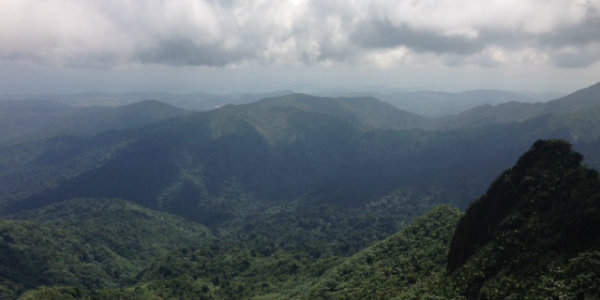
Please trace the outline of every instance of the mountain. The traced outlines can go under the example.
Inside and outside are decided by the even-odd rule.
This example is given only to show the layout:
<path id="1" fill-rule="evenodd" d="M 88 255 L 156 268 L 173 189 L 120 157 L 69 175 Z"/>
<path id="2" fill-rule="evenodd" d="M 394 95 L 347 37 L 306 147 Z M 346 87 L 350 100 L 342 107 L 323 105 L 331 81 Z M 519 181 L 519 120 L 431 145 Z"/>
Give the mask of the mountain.
<path id="1" fill-rule="evenodd" d="M 551 101 L 546 104 L 543 111 L 547 113 L 552 112 L 574 112 L 579 111 L 583 109 L 600 105 L 600 82 L 599 82 L 586 88 L 577 91 L 573 93 L 558 99 Z"/>
<path id="2" fill-rule="evenodd" d="M 283 96 L 267 98 L 254 104 L 249 105 L 250 109 L 263 111 L 281 108 L 292 108 L 308 112 L 328 115 L 355 124 L 359 127 L 367 129 L 406 129 L 423 128 L 428 127 L 430 120 L 413 113 L 400 110 L 389 104 L 372 97 L 355 97 L 347 98 L 339 97 L 335 98 L 327 97 L 318 97 L 301 94 L 291 94 Z"/>
<path id="3" fill-rule="evenodd" d="M 441 128 L 461 128 L 469 126 L 478 126 L 496 123 L 501 123 L 518 122 L 546 114 L 558 114 L 573 113 L 598 106 L 600 106 L 600 82 L 588 87 L 577 91 L 568 95 L 545 103 L 523 103 L 514 101 L 493 106 L 489 104 L 477 107 L 471 109 L 456 115 L 443 117 L 436 121 Z"/>
<path id="4" fill-rule="evenodd" d="M 270 97 L 280 96 L 292 93 L 291 91 L 282 90 L 272 92 L 255 94 L 243 93 L 223 94 L 197 93 L 181 94 L 161 92 L 129 92 L 121 93 L 89 92 L 70 94 L 14 94 L 0 95 L 0 102 L 5 101 L 25 101 L 52 102 L 74 107 L 84 108 L 87 107 L 116 107 L 131 104 L 145 100 L 151 99 L 187 110 L 202 111 L 211 110 L 229 104 L 245 104 L 255 102 L 262 99 Z"/>
<path id="5" fill-rule="evenodd" d="M 420 217 L 397 233 L 367 248 L 338 264 L 320 276 L 316 282 L 310 281 L 303 288 L 290 291 L 301 293 L 286 295 L 278 298 L 295 299 L 431 299 L 431 294 L 427 295 L 426 290 L 442 288 L 432 284 L 431 278 L 444 276 L 444 266 L 448 248 L 456 225 L 462 214 L 458 209 L 448 206 L 439 206 Z"/>
<path id="6" fill-rule="evenodd" d="M 4 101 L 0 102 L 0 143 L 25 141 L 29 139 L 36 139 L 53 136 L 59 134 L 95 134 L 109 130 L 134 128 L 138 127 L 184 114 L 184 110 L 166 104 L 151 100 L 147 100 L 118 107 L 90 107 L 78 108 L 55 102 L 23 100 L 19 101 Z"/>
<path id="7" fill-rule="evenodd" d="M 600 179 L 597 172 L 582 165 L 583 156 L 571 150 L 571 144 L 561 140 L 539 140 L 516 163 L 494 180 L 486 193 L 476 201 L 462 214 L 458 209 L 445 205 L 436 207 L 385 239 L 367 237 L 382 232 L 378 227 L 395 227 L 382 216 L 388 209 L 384 204 L 399 200 L 385 197 L 352 212 L 322 203 L 296 201 L 247 214 L 221 225 L 214 235 L 201 225 L 167 214 L 155 212 L 123 200 L 90 198 L 63 201 L 33 210 L 24 210 L 0 222 L 0 274 L 2 298 L 13 299 L 172 299 L 176 298 L 219 299 L 362 299 L 366 297 L 377 299 L 440 299 L 559 298 L 597 298 L 600 279 Z M 371 244 L 348 252 L 336 250 L 338 246 L 349 247 L 358 237 Z M 408 201 L 402 207 L 406 210 L 412 202 Z M 241 202 L 249 195 L 238 195 Z M 383 204 L 380 211 L 371 209 Z"/>
<path id="8" fill-rule="evenodd" d="M 492 184 L 486 194 L 471 205 L 458 223 L 450 248 L 447 267 L 460 294 L 470 299 L 531 298 L 555 298 L 561 295 L 567 298 L 594 298 L 599 296 L 600 270 L 600 186 L 598 172 L 581 165 L 582 155 L 571 150 L 571 145 L 561 140 L 540 140 L 526 153 L 522 156 L 514 167 L 501 174 Z"/>
<path id="9" fill-rule="evenodd" d="M 203 226 L 172 216 L 153 211 L 119 199 L 73 199 L 38 210 L 25 212 L 0 221 L 0 299 L 13 299 L 24 291 L 45 286 L 69 286 L 91 289 L 118 287 L 133 282 L 136 276 L 151 260 L 190 243 L 201 244 L 212 238 L 212 234 Z"/>
<path id="10" fill-rule="evenodd" d="M 600 159 L 600 107 L 555 114 L 544 114 L 522 121 L 443 130 L 424 130 L 410 126 L 423 120 L 371 98 L 324 98 L 295 94 L 242 105 L 227 105 L 211 111 L 188 113 L 139 127 L 84 135 L 64 134 L 0 146 L 0 214 L 9 234 L 3 239 L 6 267 L 1 288 L 7 298 L 117 298 L 204 298 L 217 299 L 347 297 L 372 293 L 379 297 L 508 298 L 508 287 L 520 296 L 565 293 L 575 298 L 583 286 L 588 278 L 594 283 L 596 220 L 594 172 L 580 166 L 581 160 L 563 141 L 537 142 L 528 155 L 518 158 L 539 138 L 564 138 L 586 157 L 587 165 L 598 166 Z M 451 219 L 459 218 L 456 209 L 445 207 L 411 225 L 413 219 L 441 203 L 466 208 L 483 193 L 497 175 L 517 161 L 517 165 L 491 187 L 482 199 L 508 197 L 506 208 L 498 201 L 469 210 L 456 228 Z M 592 236 L 576 235 L 581 225 L 591 228 Z M 548 286 L 564 284 L 570 289 L 543 290 Z M 80 253 L 104 258 L 105 265 Z M 383 278 L 394 284 L 376 286 Z M 383 274 L 367 275 L 379 269 L 389 271 Z M 515 285 L 523 282 L 530 294 Z M 522 203 L 535 199 L 533 208 Z M 520 264 L 513 264 L 505 257 L 515 258 Z M 567 240 L 571 235 L 584 242 Z M 536 199 L 546 199 L 539 207 Z M 574 245 L 563 249 L 554 245 Z M 559 270 L 569 270 L 563 278 Z"/>
<path id="11" fill-rule="evenodd" d="M 502 173 L 491 185 L 488 191 L 470 206 L 463 215 L 456 209 L 446 206 L 439 207 L 419 218 L 396 234 L 332 266 L 317 279 L 310 279 L 283 294 L 280 298 L 317 299 L 462 299 L 547 299 L 564 297 L 570 299 L 596 299 L 600 294 L 600 179 L 597 171 L 581 165 L 582 155 L 571 150 L 571 145 L 563 140 L 538 140 L 518 161 L 515 166 Z"/>
<path id="12" fill-rule="evenodd" d="M 432 118 L 436 118 L 448 115 L 455 115 L 476 107 L 484 105 L 488 106 L 511 102 L 528 103 L 535 102 L 536 99 L 523 95 L 507 91 L 493 90 L 472 90 L 456 93 L 429 91 L 405 92 L 400 92 L 388 94 L 377 94 L 376 97 L 395 106 L 400 109 L 408 111 L 424 116 Z"/>
<path id="13" fill-rule="evenodd" d="M 56 138 L 37 143 L 6 148 L 4 161 L 6 181 L 5 198 L 15 198 L 19 203 L 13 209 L 38 206 L 64 199 L 83 197 L 116 197 L 130 200 L 148 207 L 196 218 L 202 223 L 220 222 L 240 213 L 266 205 L 302 198 L 345 206 L 361 205 L 393 192 L 399 188 L 414 186 L 447 188 L 465 178 L 469 180 L 484 180 L 472 175 L 480 172 L 478 164 L 487 154 L 469 162 L 463 162 L 469 151 L 446 160 L 443 149 L 457 154 L 466 146 L 454 140 L 436 139 L 442 134 L 434 132 L 364 129 L 364 122 L 354 123 L 335 115 L 301 110 L 289 107 L 262 108 L 266 103 L 246 106 L 229 106 L 210 112 L 188 115 L 132 131 L 104 133 L 91 138 Z M 25 191 L 51 189 L 24 199 L 15 194 L 24 193 L 20 187 L 27 186 Z M 463 165 L 460 177 L 444 176 L 454 169 L 455 164 Z M 232 203 L 241 195 L 247 195 L 248 202 L 244 208 L 239 208 L 240 202 Z M 502 165 L 501 157 L 511 158 L 512 150 L 496 156 L 495 164 Z M 15 152 L 24 157 L 20 164 L 9 160 Z M 460 133 L 455 138 L 464 141 L 473 139 L 472 135 Z M 455 190 L 448 193 L 452 199 L 463 198 Z M 39 180 L 32 182 L 36 177 L 26 175 L 33 173 L 43 177 Z M 485 143 L 485 147 L 493 147 L 497 142 Z M 458 186 L 458 190 L 471 188 Z"/>
<path id="14" fill-rule="evenodd" d="M 600 156 L 596 150 L 600 143 L 600 111 L 594 109 L 558 115 L 544 115 L 518 123 L 498 124 L 446 131 L 400 130 L 389 128 L 397 125 L 379 115 L 407 115 L 371 98 L 349 99 L 321 98 L 299 95 L 291 95 L 239 106 L 229 105 L 213 111 L 189 114 L 129 131 L 108 132 L 91 137 L 57 137 L 41 141 L 0 148 L 0 207 L 5 207 L 5 212 L 36 207 L 65 199 L 82 197 L 123 198 L 154 209 L 183 215 L 208 225 L 220 223 L 254 211 L 295 200 L 333 204 L 343 207 L 360 207 L 403 189 L 421 190 L 417 198 L 430 197 L 436 193 L 445 193 L 444 202 L 464 207 L 485 190 L 487 183 L 506 166 L 511 164 L 534 141 L 541 138 L 563 138 L 573 142 L 594 167 L 600 162 Z"/>

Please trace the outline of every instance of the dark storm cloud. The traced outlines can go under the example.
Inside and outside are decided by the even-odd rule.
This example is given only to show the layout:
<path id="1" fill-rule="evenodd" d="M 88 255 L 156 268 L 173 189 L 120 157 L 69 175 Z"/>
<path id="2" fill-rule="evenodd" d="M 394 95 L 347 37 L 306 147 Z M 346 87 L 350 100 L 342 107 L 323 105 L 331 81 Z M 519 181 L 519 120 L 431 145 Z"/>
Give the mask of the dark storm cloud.
<path id="1" fill-rule="evenodd" d="M 438 53 L 462 54 L 466 55 L 474 53 L 483 49 L 485 45 L 480 39 L 472 39 L 462 36 L 444 36 L 442 33 L 431 30 L 410 28 L 408 25 L 393 26 L 389 21 L 373 21 L 366 24 L 362 24 L 358 26 L 358 30 L 352 33 L 352 40 L 358 45 L 364 48 L 392 48 L 402 46 L 418 51 L 422 51 Z"/>
<path id="2" fill-rule="evenodd" d="M 586 12 L 584 17 L 578 22 L 574 24 L 570 24 L 556 28 L 556 30 L 549 32 L 540 35 L 540 42 L 543 44 L 553 46 L 560 46 L 571 45 L 575 46 L 586 45 L 596 42 L 600 42 L 600 11 L 588 5 L 588 9 Z"/>
<path id="3" fill-rule="evenodd" d="M 558 51 L 551 54 L 551 58 L 553 63 L 557 66 L 563 68 L 583 68 L 592 64 L 600 60 L 600 53 L 599 55 L 600 48 L 577 48 L 570 51 L 566 51 L 562 52 Z"/>
<path id="4" fill-rule="evenodd" d="M 161 41 L 154 47 L 141 50 L 136 56 L 142 63 L 175 65 L 179 66 L 188 65 L 200 65 L 216 67 L 225 66 L 229 64 L 241 61 L 250 55 L 250 53 L 236 49 L 225 49 L 222 45 L 202 44 L 197 44 L 192 40 L 184 38 L 173 39 Z"/>
<path id="5" fill-rule="evenodd" d="M 562 68 L 583 68 L 600 61 L 600 12 L 595 9 L 591 8 L 586 12 L 585 17 L 578 23 L 559 28 L 555 31 L 544 34 L 539 37 L 539 41 L 540 47 L 545 47 L 550 54 L 550 58 L 555 65 Z"/>

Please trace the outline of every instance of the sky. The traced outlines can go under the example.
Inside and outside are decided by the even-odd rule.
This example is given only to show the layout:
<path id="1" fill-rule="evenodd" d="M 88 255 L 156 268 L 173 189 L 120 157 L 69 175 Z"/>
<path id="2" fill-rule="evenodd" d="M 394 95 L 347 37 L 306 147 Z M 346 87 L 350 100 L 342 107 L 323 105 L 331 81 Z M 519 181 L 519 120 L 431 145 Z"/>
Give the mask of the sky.
<path id="1" fill-rule="evenodd" d="M 218 93 L 241 92 L 263 92 L 288 89 L 297 90 L 316 88 L 355 90 L 399 89 L 459 91 L 473 89 L 504 89 L 516 91 L 569 92 L 600 81 L 600 0 L 265 0 L 101 0 L 0 0 L 0 93 L 68 93 L 88 91 L 124 92 L 128 91 L 207 92 Z"/>

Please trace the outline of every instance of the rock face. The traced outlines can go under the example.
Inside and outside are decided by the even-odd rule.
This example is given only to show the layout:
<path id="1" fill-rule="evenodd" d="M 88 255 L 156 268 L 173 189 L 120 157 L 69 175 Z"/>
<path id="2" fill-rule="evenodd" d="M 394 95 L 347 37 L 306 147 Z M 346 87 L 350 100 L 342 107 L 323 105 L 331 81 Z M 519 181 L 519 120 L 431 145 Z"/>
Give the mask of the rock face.
<path id="1" fill-rule="evenodd" d="M 453 272 L 465 264 L 476 252 L 487 244 L 489 249 L 504 249 L 491 251 L 491 256 L 501 252 L 503 257 L 495 257 L 497 266 L 486 270 L 492 273 L 505 261 L 526 251 L 553 254 L 575 253 L 583 249 L 596 248 L 600 245 L 600 182 L 596 171 L 581 165 L 582 155 L 571 150 L 571 144 L 561 140 L 539 140 L 520 158 L 515 166 L 501 174 L 491 185 L 487 193 L 471 205 L 459 222 L 450 246 L 447 268 L 449 272 Z M 499 241 L 508 241 L 507 246 Z"/>

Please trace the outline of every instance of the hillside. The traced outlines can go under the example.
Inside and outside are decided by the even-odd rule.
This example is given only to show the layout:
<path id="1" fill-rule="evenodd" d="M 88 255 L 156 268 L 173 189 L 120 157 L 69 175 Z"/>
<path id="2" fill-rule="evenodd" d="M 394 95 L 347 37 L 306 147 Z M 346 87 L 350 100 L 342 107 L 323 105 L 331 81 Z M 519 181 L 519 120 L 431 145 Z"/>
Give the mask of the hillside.
<path id="1" fill-rule="evenodd" d="M 329 270 L 315 282 L 309 282 L 301 288 L 294 289 L 291 294 L 279 298 L 302 299 L 429 299 L 434 295 L 428 293 L 432 290 L 442 288 L 434 284 L 434 278 L 441 278 L 445 272 L 444 266 L 449 244 L 461 213 L 458 209 L 448 206 L 440 206 L 430 211 L 417 219 L 401 231 L 345 260 Z"/>
<path id="2" fill-rule="evenodd" d="M 560 98 L 544 103 L 526 103 L 514 101 L 500 104 L 494 106 L 489 104 L 477 107 L 471 109 L 453 116 L 449 116 L 443 117 L 437 120 L 439 128 L 460 128 L 472 126 L 479 126 L 488 124 L 518 122 L 547 114 L 558 114 L 573 113 L 600 106 L 600 82 L 589 87 L 579 90 Z"/>
<path id="3" fill-rule="evenodd" d="M 493 106 L 510 102 L 531 103 L 536 100 L 528 96 L 506 91 L 496 90 L 470 90 L 456 93 L 429 91 L 401 92 L 388 94 L 374 95 L 378 98 L 393 105 L 398 108 L 431 118 L 437 118 L 445 116 L 458 114 L 479 106 Z"/>
<path id="4" fill-rule="evenodd" d="M 114 107 L 123 106 L 136 103 L 147 99 L 151 99 L 174 106 L 181 109 L 197 111 L 203 111 L 212 110 L 228 104 L 245 104 L 255 102 L 265 98 L 280 96 L 292 93 L 291 91 L 283 90 L 257 94 L 246 93 L 213 94 L 200 92 L 183 94 L 178 93 L 158 92 L 150 92 L 134 91 L 122 93 L 96 92 L 88 92 L 69 94 L 10 94 L 0 95 L 0 102 L 6 101 L 23 102 L 39 101 L 40 102 L 51 102 L 79 108 L 92 107 Z"/>
<path id="5" fill-rule="evenodd" d="M 135 128 L 184 114 L 184 110 L 157 101 L 147 100 L 116 107 L 74 107 L 63 103 L 39 100 L 21 100 L 17 101 L 0 101 L 0 143 L 14 143 L 36 139 L 45 138 L 61 134 L 95 134 L 110 130 Z"/>
<path id="6" fill-rule="evenodd" d="M 316 98 L 299 95 L 273 98 L 247 105 L 224 107 L 213 111 L 186 115 L 134 130 L 109 132 L 90 137 L 64 136 L 0 148 L 1 206 L 7 212 L 36 207 L 65 199 L 83 197 L 114 197 L 126 199 L 154 209 L 182 215 L 211 226 L 257 211 L 295 200 L 331 204 L 341 207 L 361 207 L 404 188 L 423 191 L 417 198 L 438 198 L 433 190 L 446 194 L 444 202 L 464 207 L 485 190 L 489 181 L 517 158 L 534 140 L 542 138 L 563 138 L 572 142 L 587 158 L 590 165 L 598 167 L 600 156 L 596 150 L 600 142 L 600 111 L 591 109 L 579 112 L 536 117 L 519 123 L 500 124 L 449 131 L 393 130 L 371 122 L 382 111 L 395 112 L 376 100 Z"/>
<path id="7" fill-rule="evenodd" d="M 205 243 L 212 237 L 211 233 L 204 227 L 176 217 L 152 211 L 122 200 L 114 199 L 73 199 L 38 210 L 30 211 L 0 221 L 0 298 L 5 299 L 13 299 L 24 291 L 45 286 L 69 286 L 87 289 L 118 287 L 133 281 L 135 277 L 147 264 L 149 260 L 158 257 L 184 245 Z"/>
<path id="8" fill-rule="evenodd" d="M 342 119 L 324 114 L 293 109 L 270 109 L 259 115 L 253 107 L 239 107 L 229 106 L 212 112 L 195 114 L 123 134 L 121 140 L 113 140 L 115 145 L 131 140 L 127 145 L 100 167 L 80 175 L 71 183 L 66 183 L 54 193 L 63 193 L 60 198 L 87 197 L 121 197 L 155 208 L 161 208 L 174 212 L 190 212 L 177 196 L 181 188 L 194 189 L 199 193 L 218 198 L 228 190 L 226 182 L 233 180 L 239 183 L 240 192 L 250 193 L 257 197 L 272 200 L 281 200 L 316 191 L 345 181 L 345 187 L 352 187 L 357 180 L 367 179 L 367 171 L 374 175 L 384 162 L 373 162 L 356 141 L 365 131 Z M 78 153 L 84 154 L 94 150 L 94 146 L 106 140 L 106 135 L 100 135 L 93 139 L 82 140 L 83 146 L 59 148 L 57 155 L 77 157 Z M 377 179 L 386 175 L 381 174 L 371 178 L 374 192 L 381 193 L 393 190 L 393 183 Z M 351 195 L 353 191 L 344 191 L 335 186 L 331 193 L 341 192 L 345 195 Z M 348 202 L 357 200 L 362 195 L 356 194 Z M 54 148 L 55 142 L 49 141 L 50 145 L 41 148 Z M 202 177 L 202 182 L 193 183 L 187 179 L 197 180 Z M 159 199 L 160 194 L 165 196 L 165 201 Z M 330 200 L 340 199 L 341 195 Z M 106 183 L 98 186 L 96 182 Z"/>
<path id="9" fill-rule="evenodd" d="M 408 287 L 396 290 L 387 285 L 378 286 L 366 276 L 374 269 L 360 262 L 372 252 L 383 258 L 377 268 L 405 261 L 386 259 L 391 255 L 373 244 L 393 235 L 434 206 L 446 203 L 464 208 L 485 191 L 491 181 L 540 138 L 565 138 L 586 156 L 586 164 L 597 167 L 600 161 L 600 110 L 596 108 L 533 117 L 524 121 L 440 131 L 416 129 L 394 129 L 393 120 L 406 114 L 374 99 L 321 98 L 292 94 L 245 105 L 230 105 L 208 112 L 190 113 L 129 130 L 112 130 L 94 135 L 60 135 L 0 147 L 0 211 L 3 217 L 28 220 L 6 220 L 7 232 L 15 232 L 16 242 L 7 246 L 9 255 L 17 247 L 27 258 L 16 260 L 26 265 L 9 266 L 5 290 L 10 299 L 27 290 L 23 297 L 42 298 L 69 293 L 99 299 L 115 297 L 175 298 L 200 296 L 211 298 L 297 297 L 308 298 L 318 295 L 345 298 L 354 293 L 380 293 L 381 297 L 437 296 L 442 297 L 492 295 L 488 288 L 509 279 L 501 274 L 485 280 L 472 277 L 489 272 L 476 262 L 479 249 L 496 248 L 493 235 L 459 251 L 468 253 L 451 276 L 444 275 L 442 242 L 421 251 L 416 248 L 428 243 L 427 234 L 405 249 L 413 256 L 426 255 L 429 259 L 409 263 L 430 273 L 407 272 L 405 277 L 379 277 Z M 158 244 L 149 243 L 142 235 L 121 241 L 119 228 L 123 218 L 149 229 L 135 231 L 146 236 L 158 235 Z M 113 271 L 99 270 L 76 254 L 86 249 L 106 252 L 106 267 L 115 266 Z M 214 232 L 214 240 L 181 233 L 179 222 L 204 224 Z M 560 253 L 547 259 L 562 268 L 576 268 L 567 262 L 593 259 L 594 252 L 585 251 L 582 259 Z M 49 282 L 32 275 L 52 270 L 64 270 L 61 261 L 77 267 Z M 163 214 L 162 218 L 150 216 L 141 221 L 131 209 L 132 205 L 147 214 Z M 71 199 L 116 199 L 127 202 L 114 206 L 93 200 L 77 201 Z M 85 283 L 81 265 L 101 281 Z M 449 227 L 427 227 L 429 233 L 452 231 Z M 531 276 L 516 269 L 512 271 L 524 281 Z M 55 255 L 59 248 L 67 250 L 54 261 L 46 255 Z M 19 268 L 26 270 L 22 281 L 16 282 Z M 137 249 L 136 253 L 115 252 L 125 248 Z M 162 232 L 183 238 L 170 241 Z M 180 285 L 193 287 L 181 295 Z M 21 236 L 30 231 L 33 241 Z M 332 285 L 332 278 L 340 279 L 340 285 Z M 31 245 L 45 245 L 47 252 Z M 37 261 L 51 261 L 49 268 Z M 547 282 L 559 280 L 554 274 Z M 357 268 L 346 274 L 349 265 Z M 436 290 L 442 284 L 450 289 Z M 150 108 L 154 103 L 141 103 Z M 80 246 L 83 240 L 90 246 Z"/>
<path id="10" fill-rule="evenodd" d="M 598 288 L 600 281 L 600 186 L 598 172 L 581 165 L 582 155 L 571 150 L 571 145 L 561 140 L 539 141 L 522 156 L 514 167 L 504 172 L 494 181 L 485 195 L 471 205 L 459 222 L 451 243 L 447 266 L 458 292 L 470 299 L 530 298 L 534 299 L 563 297 L 568 298 L 594 298 L 600 295 Z"/>
<path id="11" fill-rule="evenodd" d="M 409 191 L 399 191 L 357 210 L 310 202 L 298 201 L 241 216 L 220 226 L 214 236 L 202 226 L 170 215 L 156 212 L 122 200 L 78 199 L 64 201 L 34 210 L 27 210 L 2 221 L 0 251 L 3 298 L 38 299 L 162 299 L 185 298 L 214 299 L 364 299 L 464 298 L 473 299 L 517 298 L 522 299 L 557 298 L 593 298 L 599 295 L 600 271 L 600 180 L 597 172 L 582 165 L 582 156 L 571 150 L 571 144 L 561 140 L 540 140 L 518 160 L 517 164 L 500 175 L 481 198 L 472 204 L 463 215 L 458 209 L 448 206 L 434 208 L 395 233 L 400 227 L 391 216 L 417 204 Z M 393 203 L 400 205 L 392 215 L 385 215 Z M 420 211 L 427 210 L 426 206 L 415 206 Z"/>
<path id="12" fill-rule="evenodd" d="M 318 278 L 286 292 L 286 298 L 323 299 L 424 299 L 594 299 L 600 296 L 600 181 L 597 171 L 581 165 L 582 155 L 571 150 L 571 144 L 561 140 L 539 140 L 520 158 L 515 166 L 502 173 L 491 185 L 488 191 L 468 208 L 464 215 L 449 207 L 439 207 L 419 218 L 398 233 L 338 263 Z"/>
<path id="13" fill-rule="evenodd" d="M 419 115 L 398 109 L 391 105 L 372 97 L 357 97 L 347 98 L 339 97 L 335 98 L 327 97 L 318 97 L 301 94 L 292 94 L 284 96 L 269 98 L 248 105 L 249 110 L 265 113 L 266 111 L 281 108 L 291 108 L 313 113 L 318 113 L 328 115 L 348 122 L 365 129 L 403 129 L 426 128 L 430 126 L 430 120 Z"/>

